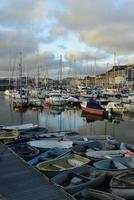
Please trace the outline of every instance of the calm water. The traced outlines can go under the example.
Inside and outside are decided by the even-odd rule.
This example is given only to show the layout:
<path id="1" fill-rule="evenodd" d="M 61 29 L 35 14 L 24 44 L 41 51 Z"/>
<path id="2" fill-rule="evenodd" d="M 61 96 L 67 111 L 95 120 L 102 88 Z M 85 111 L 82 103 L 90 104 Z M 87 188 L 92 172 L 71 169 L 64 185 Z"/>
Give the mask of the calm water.
<path id="1" fill-rule="evenodd" d="M 91 116 L 84 116 L 81 110 L 79 109 L 75 109 L 67 108 L 56 110 L 51 108 L 45 108 L 42 110 L 30 110 L 30 109 L 25 112 L 19 113 L 21 112 L 16 112 L 12 109 L 12 105 L 8 97 L 5 97 L 1 91 L 0 96 L 0 124 L 9 125 L 21 124 L 26 123 L 30 123 L 39 124 L 40 126 L 48 128 L 50 130 L 73 130 L 78 132 L 82 135 L 91 135 L 108 134 L 113 136 L 119 140 L 120 141 L 129 142 L 133 144 L 134 144 L 134 115 L 132 115 L 128 114 L 121 117 L 117 117 L 112 119 L 113 120 L 92 119 Z"/>

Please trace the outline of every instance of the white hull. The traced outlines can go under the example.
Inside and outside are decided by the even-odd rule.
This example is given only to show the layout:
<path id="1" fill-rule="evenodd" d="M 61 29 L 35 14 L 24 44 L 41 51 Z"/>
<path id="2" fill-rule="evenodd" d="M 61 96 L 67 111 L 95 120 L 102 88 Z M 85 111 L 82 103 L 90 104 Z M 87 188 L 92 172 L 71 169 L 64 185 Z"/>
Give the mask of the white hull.
<path id="1" fill-rule="evenodd" d="M 4 95 L 9 96 L 11 96 L 12 92 L 9 90 L 5 90 Z"/>
<path id="2" fill-rule="evenodd" d="M 124 108 L 126 112 L 134 113 L 134 104 L 124 104 Z"/>
<path id="3" fill-rule="evenodd" d="M 38 148 L 43 149 L 56 148 L 54 147 L 61 148 L 68 148 L 72 147 L 73 142 L 71 141 L 64 141 L 50 140 L 33 140 L 35 141 L 31 141 L 27 143 L 32 146 Z"/>
<path id="4" fill-rule="evenodd" d="M 18 125 L 8 126 L 2 126 L 2 129 L 7 130 L 12 130 L 16 129 L 19 130 L 23 130 L 30 129 L 38 127 L 38 125 L 34 125 L 31 123 L 27 124 Z"/>

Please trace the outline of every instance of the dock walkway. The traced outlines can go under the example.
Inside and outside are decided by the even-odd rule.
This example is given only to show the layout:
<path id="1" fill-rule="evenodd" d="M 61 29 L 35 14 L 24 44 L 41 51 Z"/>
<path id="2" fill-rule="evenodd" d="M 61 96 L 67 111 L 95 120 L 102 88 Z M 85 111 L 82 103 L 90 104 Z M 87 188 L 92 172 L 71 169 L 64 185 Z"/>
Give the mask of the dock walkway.
<path id="1" fill-rule="evenodd" d="M 24 162 L 14 153 L 6 146 L 2 144 L 0 144 L 0 200 L 66 200 L 71 198 L 67 196 L 66 196 L 64 192 L 58 189 L 58 188 L 47 181 L 44 176 L 37 172 L 31 167 L 26 163 Z"/>

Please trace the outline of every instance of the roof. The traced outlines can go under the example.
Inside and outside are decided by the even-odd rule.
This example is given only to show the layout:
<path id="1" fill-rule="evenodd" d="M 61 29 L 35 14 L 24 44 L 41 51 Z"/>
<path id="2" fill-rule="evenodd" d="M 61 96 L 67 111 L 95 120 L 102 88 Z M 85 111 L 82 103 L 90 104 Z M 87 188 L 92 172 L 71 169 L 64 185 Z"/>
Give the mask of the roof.
<path id="1" fill-rule="evenodd" d="M 45 200 L 43 199 L 52 200 L 66 200 L 68 199 L 63 192 L 47 181 L 44 176 L 36 170 L 28 165 L 28 164 L 21 159 L 6 146 L 2 144 L 0 144 L 0 199 L 3 200 Z"/>

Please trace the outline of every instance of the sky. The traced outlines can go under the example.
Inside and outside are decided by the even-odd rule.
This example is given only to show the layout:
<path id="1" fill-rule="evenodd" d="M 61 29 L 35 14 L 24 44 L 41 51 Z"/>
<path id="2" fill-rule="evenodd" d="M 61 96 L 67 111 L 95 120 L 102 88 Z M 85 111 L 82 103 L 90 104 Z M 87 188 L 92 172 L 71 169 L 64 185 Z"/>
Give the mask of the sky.
<path id="1" fill-rule="evenodd" d="M 23 74 L 29 76 L 37 76 L 38 66 L 39 68 L 40 76 L 58 79 L 60 71 L 62 70 L 62 77 L 66 77 L 77 76 L 81 78 L 86 75 L 93 75 L 103 73 L 115 64 L 134 64 L 134 14 L 133 10 L 134 6 L 134 0 L 1 0 L 0 7 L 0 77 L 18 76 L 19 72 L 20 55 L 22 55 L 22 64 Z M 62 69 L 61 70 L 60 60 L 62 54 Z"/>

